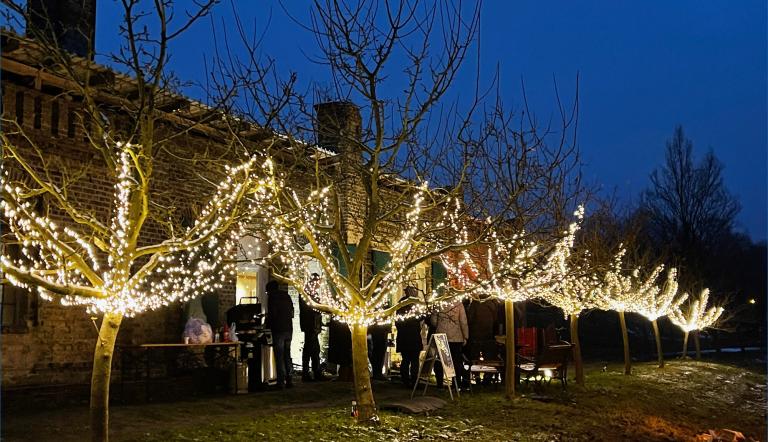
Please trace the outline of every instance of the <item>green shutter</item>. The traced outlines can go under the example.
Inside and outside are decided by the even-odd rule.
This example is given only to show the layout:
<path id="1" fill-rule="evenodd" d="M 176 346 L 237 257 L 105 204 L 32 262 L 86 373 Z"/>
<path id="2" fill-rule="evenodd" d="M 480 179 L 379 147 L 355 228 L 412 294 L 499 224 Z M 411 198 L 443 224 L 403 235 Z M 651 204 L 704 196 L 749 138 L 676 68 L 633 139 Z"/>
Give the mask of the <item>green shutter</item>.
<path id="1" fill-rule="evenodd" d="M 334 245 L 333 248 L 333 255 L 336 261 L 339 271 L 342 276 L 348 276 L 348 270 L 345 264 L 341 258 L 338 247 Z M 355 253 L 356 248 L 356 244 L 348 244 L 347 247 L 349 256 Z"/>
<path id="2" fill-rule="evenodd" d="M 373 269 L 373 273 L 376 274 L 385 268 L 391 259 L 390 256 L 387 252 L 378 251 L 374 250 L 372 253 Z"/>
<path id="3" fill-rule="evenodd" d="M 431 264 L 431 270 L 432 290 L 434 290 L 441 284 L 446 282 L 447 278 L 447 271 L 441 262 L 437 261 L 433 261 Z"/>

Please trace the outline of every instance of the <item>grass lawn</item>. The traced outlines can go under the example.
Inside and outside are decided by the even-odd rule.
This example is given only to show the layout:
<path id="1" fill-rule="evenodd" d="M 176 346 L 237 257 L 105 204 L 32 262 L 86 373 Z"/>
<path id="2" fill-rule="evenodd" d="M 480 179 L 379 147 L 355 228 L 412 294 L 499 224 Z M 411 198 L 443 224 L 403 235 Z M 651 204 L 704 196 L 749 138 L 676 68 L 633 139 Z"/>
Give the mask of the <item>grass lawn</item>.
<path id="1" fill-rule="evenodd" d="M 430 416 L 381 412 L 382 425 L 375 427 L 356 427 L 349 413 L 352 396 L 351 384 L 334 382 L 301 384 L 290 390 L 158 404 L 115 406 L 111 409 L 112 440 L 127 441 L 258 441 L 262 440 L 355 441 L 466 440 L 490 441 L 513 440 L 531 441 L 602 440 L 689 440 L 710 429 L 733 429 L 757 440 L 766 440 L 766 383 L 764 366 L 749 366 L 712 362 L 670 361 L 665 369 L 659 369 L 650 363 L 635 364 L 632 376 L 622 376 L 618 363 L 604 371 L 600 365 L 587 365 L 586 389 L 571 383 L 565 394 L 555 382 L 544 391 L 550 400 L 546 402 L 529 398 L 530 391 L 522 387 L 520 398 L 510 402 L 503 398 L 501 388 L 494 392 L 492 387 L 463 394 L 461 398 Z M 87 439 L 87 409 L 81 407 L 35 413 L 13 414 L 12 405 L 4 404 L 3 440 L 40 440 L 77 441 Z M 377 402 L 406 397 L 410 392 L 394 383 L 374 383 Z"/>

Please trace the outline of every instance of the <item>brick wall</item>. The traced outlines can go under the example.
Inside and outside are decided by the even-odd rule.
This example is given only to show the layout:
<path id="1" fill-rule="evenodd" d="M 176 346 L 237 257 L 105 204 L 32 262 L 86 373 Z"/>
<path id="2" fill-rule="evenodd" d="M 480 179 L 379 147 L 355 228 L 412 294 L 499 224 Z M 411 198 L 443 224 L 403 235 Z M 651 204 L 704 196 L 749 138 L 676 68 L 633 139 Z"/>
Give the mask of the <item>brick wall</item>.
<path id="1" fill-rule="evenodd" d="M 2 358 L 2 384 L 4 389 L 22 386 L 85 383 L 90 379 L 93 349 L 97 332 L 93 322 L 83 308 L 62 306 L 58 303 L 39 300 L 29 313 L 26 333 L 3 333 L 1 346 Z M 71 195 L 79 204 L 93 211 L 103 220 L 107 219 L 113 204 L 113 174 L 101 162 L 101 158 L 84 143 L 82 128 L 77 125 L 70 127 L 69 119 L 77 108 L 77 103 L 2 79 L 2 105 L 5 119 L 17 116 L 17 103 L 23 103 L 19 111 L 25 131 L 44 151 L 45 156 L 71 168 L 90 163 L 88 173 L 71 188 Z M 177 303 L 124 320 L 118 339 L 118 345 L 131 345 L 149 342 L 180 342 L 184 324 L 183 305 Z M 177 206 L 194 205 L 201 207 L 207 200 L 198 183 L 188 179 L 190 172 L 177 162 L 162 158 L 155 163 L 154 183 L 160 203 L 173 203 Z M 219 321 L 223 320 L 224 312 L 235 303 L 235 280 L 231 278 L 219 293 Z M 142 233 L 141 243 L 160 242 L 168 236 L 160 224 L 149 222 Z M 210 145 L 212 141 L 191 136 L 179 142 L 201 149 Z M 113 379 L 119 379 L 119 365 L 116 360 Z M 54 212 L 51 218 L 64 220 Z"/>
<path id="2" fill-rule="evenodd" d="M 2 388 L 31 385 L 86 383 L 90 377 L 93 347 L 97 333 L 92 321 L 82 308 L 62 306 L 55 302 L 40 301 L 31 313 L 37 318 L 28 320 L 27 332 L 21 333 L 5 333 L 2 337 Z M 72 188 L 72 196 L 81 205 L 96 212 L 101 219 L 106 219 L 112 207 L 113 185 L 112 171 L 108 170 L 100 163 L 101 159 L 84 141 L 84 133 L 74 117 L 79 105 L 63 96 L 55 96 L 3 78 L 2 89 L 3 110 L 5 118 L 22 117 L 25 131 L 49 155 L 70 166 L 90 163 L 89 173 Z M 183 306 L 177 303 L 124 320 L 118 339 L 118 345 L 132 345 L 150 342 L 179 342 L 184 323 Z M 154 196 L 159 202 L 180 207 L 196 205 L 200 207 L 208 200 L 200 191 L 199 182 L 189 178 L 195 175 L 175 159 L 162 157 L 155 162 L 154 179 Z M 341 203 L 348 244 L 358 243 L 366 213 L 365 194 L 359 177 L 353 175 L 341 185 Z M 235 302 L 235 278 L 231 277 L 219 293 L 219 321 L 223 322 L 224 314 Z M 179 139 L 179 145 L 199 152 L 216 147 L 216 143 L 205 137 L 189 134 Z M 389 251 L 389 238 L 394 238 L 401 225 L 387 224 L 380 227 L 372 248 Z M 143 231 L 142 243 L 154 243 L 167 238 L 164 229 L 158 224 L 149 222 Z M 308 189 L 313 179 L 311 171 L 297 171 L 288 178 L 299 189 Z M 119 354 L 114 367 L 114 379 L 119 379 Z M 429 266 L 425 277 L 430 281 Z M 17 102 L 23 106 L 17 111 Z"/>

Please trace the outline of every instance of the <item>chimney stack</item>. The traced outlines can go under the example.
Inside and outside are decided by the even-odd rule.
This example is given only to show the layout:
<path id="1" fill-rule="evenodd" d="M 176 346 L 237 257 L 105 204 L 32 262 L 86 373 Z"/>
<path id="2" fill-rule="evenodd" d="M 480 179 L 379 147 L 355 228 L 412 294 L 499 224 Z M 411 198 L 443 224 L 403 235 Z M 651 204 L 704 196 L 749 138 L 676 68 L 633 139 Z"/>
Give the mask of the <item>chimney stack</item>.
<path id="1" fill-rule="evenodd" d="M 60 48 L 70 53 L 86 58 L 93 59 L 95 35 L 96 0 L 28 0 L 27 4 L 29 19 L 27 25 L 27 36 L 34 38 L 35 36 L 40 34 L 47 39 L 54 37 Z"/>
<path id="2" fill-rule="evenodd" d="M 316 115 L 315 129 L 317 134 L 317 142 L 320 147 L 341 154 L 347 154 L 358 149 L 354 146 L 361 141 L 362 122 L 359 108 L 353 103 L 345 101 L 318 103 L 314 107 Z"/>

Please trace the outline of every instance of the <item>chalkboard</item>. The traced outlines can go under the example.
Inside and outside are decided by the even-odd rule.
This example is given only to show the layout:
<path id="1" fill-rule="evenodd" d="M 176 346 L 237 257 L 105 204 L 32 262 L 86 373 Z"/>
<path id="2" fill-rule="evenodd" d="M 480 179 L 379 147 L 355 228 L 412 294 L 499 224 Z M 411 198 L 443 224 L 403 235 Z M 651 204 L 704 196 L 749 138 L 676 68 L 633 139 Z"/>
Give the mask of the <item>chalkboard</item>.
<path id="1" fill-rule="evenodd" d="M 445 377 L 449 379 L 455 377 L 455 369 L 447 339 L 447 335 L 443 333 L 433 334 L 433 339 L 439 356 L 439 360 L 442 364 Z"/>
<path id="2" fill-rule="evenodd" d="M 424 357 L 420 359 L 419 377 L 415 383 L 410 397 L 413 398 L 417 389 L 420 384 L 424 385 L 423 395 L 425 394 L 430 382 L 432 371 L 436 362 L 442 364 L 444 376 L 448 379 L 448 390 L 452 400 L 453 396 L 452 386 L 456 388 L 456 393 L 459 394 L 458 385 L 455 375 L 455 369 L 450 350 L 446 334 L 433 334 L 430 338 Z"/>

